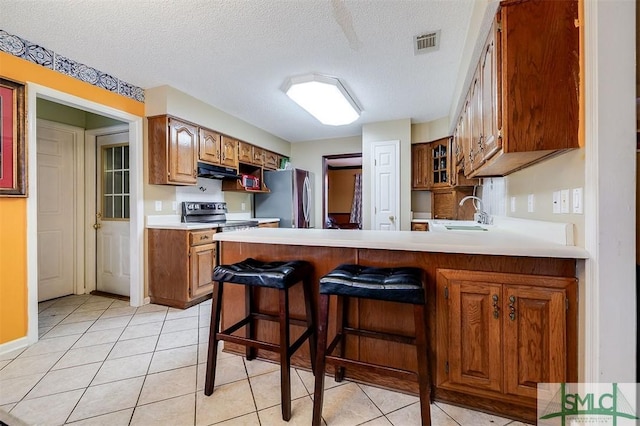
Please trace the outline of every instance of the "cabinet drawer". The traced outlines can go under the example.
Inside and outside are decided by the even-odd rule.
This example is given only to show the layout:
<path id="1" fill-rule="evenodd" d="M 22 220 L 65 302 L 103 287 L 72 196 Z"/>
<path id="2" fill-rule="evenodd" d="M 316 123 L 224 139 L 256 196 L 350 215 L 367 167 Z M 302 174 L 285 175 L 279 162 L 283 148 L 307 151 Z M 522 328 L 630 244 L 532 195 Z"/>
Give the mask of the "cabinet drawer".
<path id="1" fill-rule="evenodd" d="M 213 235 L 217 231 L 214 229 L 207 229 L 209 230 L 195 231 L 190 232 L 189 239 L 189 243 L 191 246 L 195 246 L 204 244 L 208 244 L 212 243 L 213 239 Z"/>
<path id="2" fill-rule="evenodd" d="M 424 223 L 418 222 L 420 223 L 412 223 L 411 226 L 411 230 L 414 231 L 429 231 L 429 227 L 428 223 Z"/>

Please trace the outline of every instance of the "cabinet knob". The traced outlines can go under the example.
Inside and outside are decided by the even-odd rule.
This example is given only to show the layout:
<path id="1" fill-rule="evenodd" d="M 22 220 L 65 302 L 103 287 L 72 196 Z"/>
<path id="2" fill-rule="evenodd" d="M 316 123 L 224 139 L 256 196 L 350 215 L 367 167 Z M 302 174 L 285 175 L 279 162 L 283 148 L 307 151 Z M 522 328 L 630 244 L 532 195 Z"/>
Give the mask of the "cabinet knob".
<path id="1" fill-rule="evenodd" d="M 498 295 L 496 294 L 495 293 L 492 297 L 493 303 L 493 317 L 496 319 L 500 318 L 499 317 L 499 310 L 500 310 L 498 301 L 499 301 Z"/>

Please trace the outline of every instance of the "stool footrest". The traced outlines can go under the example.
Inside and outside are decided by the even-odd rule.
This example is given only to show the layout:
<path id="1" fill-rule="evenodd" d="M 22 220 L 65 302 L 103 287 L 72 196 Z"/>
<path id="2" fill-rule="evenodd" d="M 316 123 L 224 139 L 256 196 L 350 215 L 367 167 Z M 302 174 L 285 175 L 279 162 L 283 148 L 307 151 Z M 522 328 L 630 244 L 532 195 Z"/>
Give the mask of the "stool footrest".
<path id="1" fill-rule="evenodd" d="M 347 358 L 339 356 L 333 355 L 336 348 L 342 341 L 342 336 L 338 333 L 327 347 L 325 358 L 327 364 L 347 368 L 352 368 L 367 369 L 373 371 L 378 374 L 384 374 L 395 378 L 407 380 L 415 380 L 418 374 L 412 371 L 379 365 Z M 410 339 L 405 336 L 396 335 L 387 333 L 372 332 L 367 330 L 348 329 L 343 329 L 344 334 L 351 334 L 361 336 L 383 338 L 379 335 L 384 335 L 395 338 L 402 337 L 406 340 L 412 341 L 416 339 Z"/>
<path id="2" fill-rule="evenodd" d="M 254 348 L 261 349 L 273 352 L 280 352 L 279 345 L 261 341 L 254 340 L 249 338 L 220 333 L 217 333 L 217 339 L 250 347 Z"/>
<path id="3" fill-rule="evenodd" d="M 375 331 L 362 329 L 357 329 L 349 327 L 343 327 L 343 334 L 355 335 L 361 337 L 365 337 L 385 340 L 386 341 L 415 345 L 415 338 L 413 337 L 392 333 Z"/>
<path id="4" fill-rule="evenodd" d="M 416 381 L 417 373 L 410 371 L 366 362 L 330 355 L 326 355 L 325 359 L 327 364 L 342 367 L 348 370 L 350 368 L 357 369 L 361 371 L 370 371 L 376 374 L 408 381 Z"/>

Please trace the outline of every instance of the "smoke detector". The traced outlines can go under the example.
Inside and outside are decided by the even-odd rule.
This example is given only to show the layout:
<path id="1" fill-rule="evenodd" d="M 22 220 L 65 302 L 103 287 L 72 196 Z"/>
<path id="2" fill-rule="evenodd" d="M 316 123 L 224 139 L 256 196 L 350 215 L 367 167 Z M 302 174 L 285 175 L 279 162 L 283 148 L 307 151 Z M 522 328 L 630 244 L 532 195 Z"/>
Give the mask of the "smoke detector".
<path id="1" fill-rule="evenodd" d="M 420 54 L 435 51 L 439 49 L 440 39 L 440 30 L 435 31 L 429 31 L 414 37 L 414 54 Z"/>

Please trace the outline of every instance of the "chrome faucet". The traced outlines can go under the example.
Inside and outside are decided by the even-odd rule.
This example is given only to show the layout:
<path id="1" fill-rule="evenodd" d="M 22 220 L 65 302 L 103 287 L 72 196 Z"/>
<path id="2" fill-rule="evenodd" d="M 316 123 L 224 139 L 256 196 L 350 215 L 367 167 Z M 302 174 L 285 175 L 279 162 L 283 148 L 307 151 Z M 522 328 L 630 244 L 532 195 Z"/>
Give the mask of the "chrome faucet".
<path id="1" fill-rule="evenodd" d="M 482 199 L 476 196 L 464 196 L 459 203 L 459 206 L 462 206 L 466 200 L 471 199 L 479 202 L 479 207 L 474 203 L 474 207 L 476 211 L 474 215 L 474 221 L 483 224 L 491 224 L 491 218 L 484 210 Z"/>

